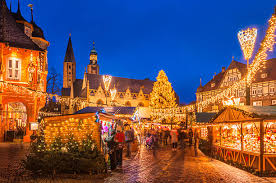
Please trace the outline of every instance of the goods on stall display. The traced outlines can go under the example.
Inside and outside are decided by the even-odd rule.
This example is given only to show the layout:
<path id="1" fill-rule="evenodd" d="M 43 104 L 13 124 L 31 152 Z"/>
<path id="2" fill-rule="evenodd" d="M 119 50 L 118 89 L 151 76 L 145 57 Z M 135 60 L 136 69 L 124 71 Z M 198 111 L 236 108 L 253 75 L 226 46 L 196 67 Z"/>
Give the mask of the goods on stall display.
<path id="1" fill-rule="evenodd" d="M 229 148 L 231 148 L 239 150 L 241 149 L 240 129 L 240 125 L 229 125 L 222 127 L 221 132 L 221 146 Z"/>
<path id="2" fill-rule="evenodd" d="M 276 153 L 276 123 L 267 123 L 265 126 L 266 129 L 265 130 L 264 140 L 265 148 L 265 153 Z"/>
<path id="3" fill-rule="evenodd" d="M 243 149 L 244 151 L 253 152 L 260 152 L 260 143 L 259 124 L 254 124 L 254 123 L 252 124 L 248 124 L 244 125 L 243 132 Z"/>
<path id="4" fill-rule="evenodd" d="M 204 127 L 200 128 L 200 137 L 203 139 L 207 139 L 208 137 L 208 132 L 207 127 Z"/>

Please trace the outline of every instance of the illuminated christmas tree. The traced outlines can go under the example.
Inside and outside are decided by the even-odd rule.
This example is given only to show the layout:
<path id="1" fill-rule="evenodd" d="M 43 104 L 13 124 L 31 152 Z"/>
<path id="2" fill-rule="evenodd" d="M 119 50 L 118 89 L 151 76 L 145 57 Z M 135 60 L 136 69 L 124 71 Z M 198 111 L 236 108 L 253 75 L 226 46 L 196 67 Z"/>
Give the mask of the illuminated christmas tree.
<path id="1" fill-rule="evenodd" d="M 150 95 L 150 105 L 151 107 L 156 109 L 161 108 L 171 108 L 176 106 L 176 102 L 175 93 L 172 87 L 170 81 L 169 83 L 168 78 L 163 70 L 161 70 L 156 78 L 157 80 L 154 84 L 153 89 Z"/>

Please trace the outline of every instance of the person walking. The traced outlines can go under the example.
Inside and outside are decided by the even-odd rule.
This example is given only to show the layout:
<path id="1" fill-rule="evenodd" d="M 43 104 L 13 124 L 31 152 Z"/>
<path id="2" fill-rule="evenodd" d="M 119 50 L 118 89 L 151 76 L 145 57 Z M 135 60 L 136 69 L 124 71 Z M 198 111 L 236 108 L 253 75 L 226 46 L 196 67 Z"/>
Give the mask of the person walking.
<path id="1" fill-rule="evenodd" d="M 198 131 L 199 130 L 195 129 L 194 134 L 194 146 L 195 156 L 198 156 L 198 146 L 199 136 Z"/>
<path id="2" fill-rule="evenodd" d="M 117 132 L 115 136 L 115 142 L 119 143 L 118 144 L 116 151 L 116 154 L 117 164 L 120 168 L 122 165 L 122 157 L 123 147 L 125 140 L 125 136 L 122 130 L 122 127 L 118 126 L 120 127 L 117 127 Z"/>
<path id="3" fill-rule="evenodd" d="M 192 146 L 193 132 L 191 128 L 189 130 L 188 136 L 189 134 L 189 146 Z"/>
<path id="4" fill-rule="evenodd" d="M 171 130 L 170 135 L 171 136 L 172 150 L 175 151 L 177 150 L 178 137 L 178 133 L 176 129 L 172 129 L 174 130 Z"/>
<path id="5" fill-rule="evenodd" d="M 109 156 L 110 162 L 110 168 L 111 170 L 115 170 L 117 165 L 116 158 L 116 148 L 117 144 L 114 140 L 115 134 L 116 136 L 116 132 L 117 131 L 113 130 L 112 129 L 111 136 L 105 138 L 105 142 L 107 143 L 107 152 Z"/>
<path id="6" fill-rule="evenodd" d="M 131 155 L 130 144 L 133 142 L 134 138 L 134 133 L 130 127 L 129 126 L 125 133 L 125 139 L 127 147 L 127 155 L 125 156 L 130 157 Z"/>

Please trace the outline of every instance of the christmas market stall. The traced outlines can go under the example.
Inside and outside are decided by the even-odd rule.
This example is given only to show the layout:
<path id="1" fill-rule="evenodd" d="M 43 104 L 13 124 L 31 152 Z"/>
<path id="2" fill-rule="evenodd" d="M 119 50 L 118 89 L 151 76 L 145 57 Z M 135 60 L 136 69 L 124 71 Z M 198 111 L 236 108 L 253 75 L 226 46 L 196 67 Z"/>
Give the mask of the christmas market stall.
<path id="1" fill-rule="evenodd" d="M 199 138 L 201 139 L 208 140 L 209 135 L 208 137 L 209 132 L 207 132 L 211 130 L 209 126 L 208 128 L 208 124 L 212 118 L 217 114 L 215 113 L 211 113 L 203 112 L 199 112 L 201 113 L 196 113 L 195 115 L 196 119 L 194 124 L 192 126 L 193 129 L 197 129 L 199 134 Z"/>
<path id="2" fill-rule="evenodd" d="M 76 114 L 59 116 L 49 117 L 43 118 L 41 125 L 44 133 L 46 146 L 47 145 L 48 146 L 54 142 L 56 138 L 60 138 L 62 142 L 66 142 L 70 136 L 73 136 L 76 141 L 80 144 L 87 136 L 87 135 L 91 135 L 93 140 L 95 141 L 99 149 L 100 145 L 100 123 L 96 122 L 96 117 L 95 113 L 89 113 L 87 114 Z"/>
<path id="3" fill-rule="evenodd" d="M 266 171 L 275 173 L 276 169 L 276 139 L 275 141 L 276 133 L 276 106 L 270 106 L 258 107 L 256 106 L 230 106 L 221 110 L 208 125 L 212 127 L 211 131 L 213 152 L 216 156 L 228 161 L 240 164 L 242 166 L 254 169 L 257 171 L 262 172 Z"/>

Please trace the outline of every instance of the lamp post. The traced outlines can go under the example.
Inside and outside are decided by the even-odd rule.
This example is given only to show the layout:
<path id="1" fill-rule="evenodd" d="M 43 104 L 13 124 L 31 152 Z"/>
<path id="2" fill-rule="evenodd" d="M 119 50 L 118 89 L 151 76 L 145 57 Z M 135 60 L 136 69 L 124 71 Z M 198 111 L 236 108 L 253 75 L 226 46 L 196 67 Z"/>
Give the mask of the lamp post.
<path id="1" fill-rule="evenodd" d="M 252 55 L 254 48 L 257 35 L 257 29 L 255 28 L 247 28 L 249 29 L 239 31 L 238 33 L 238 37 L 244 57 L 247 61 L 247 73 L 248 75 L 249 67 L 249 61 L 252 56 Z M 246 85 L 246 105 L 250 105 L 250 84 L 248 80 L 247 75 L 246 76 L 246 81 L 245 79 Z"/>

